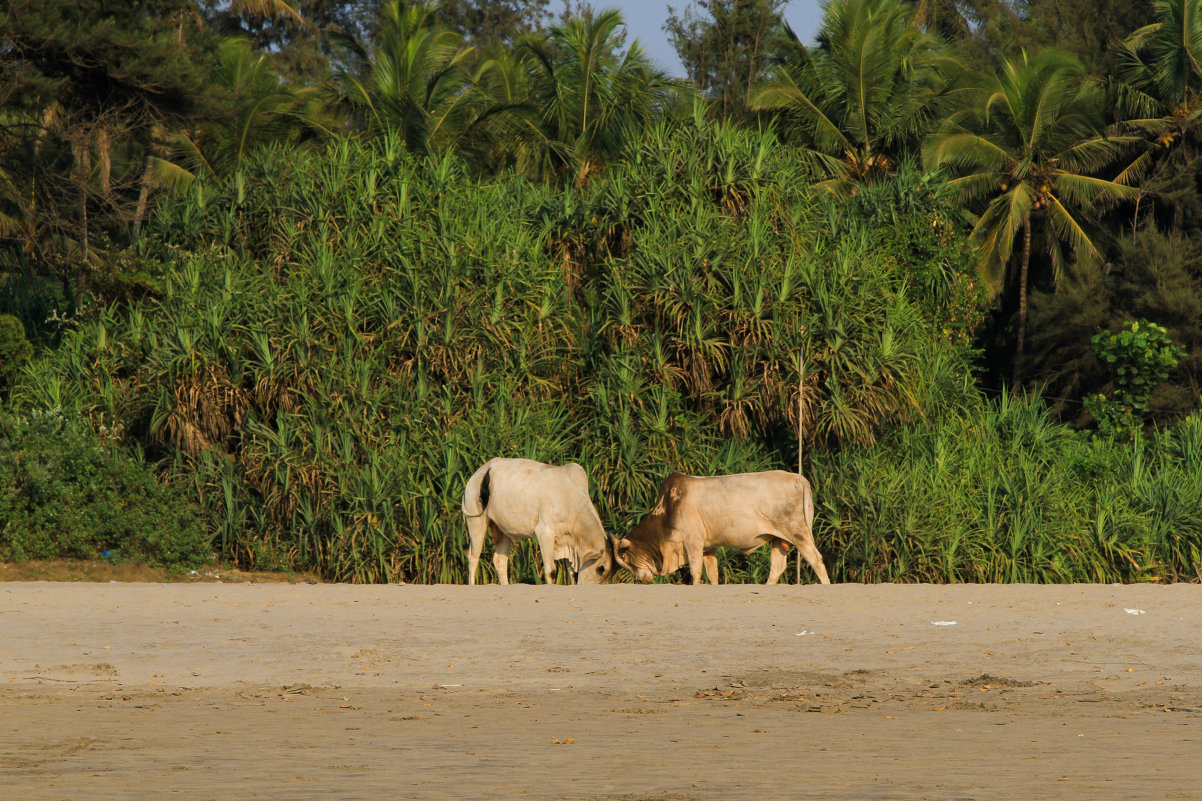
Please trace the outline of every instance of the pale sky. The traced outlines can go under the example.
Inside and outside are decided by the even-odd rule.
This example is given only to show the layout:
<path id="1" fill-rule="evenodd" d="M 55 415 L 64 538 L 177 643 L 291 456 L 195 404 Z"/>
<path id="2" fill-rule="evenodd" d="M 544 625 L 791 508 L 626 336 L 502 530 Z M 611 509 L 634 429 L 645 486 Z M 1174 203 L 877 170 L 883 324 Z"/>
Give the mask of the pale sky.
<path id="1" fill-rule="evenodd" d="M 592 6 L 598 10 L 613 8 L 620 10 L 628 28 L 628 42 L 637 38 L 657 66 L 676 76 L 683 76 L 684 71 L 662 27 L 668 16 L 667 5 L 672 5 L 680 16 L 692 4 L 690 0 L 595 0 Z M 811 43 L 821 23 L 823 3 L 818 0 L 791 0 L 785 8 L 784 16 L 803 43 Z"/>

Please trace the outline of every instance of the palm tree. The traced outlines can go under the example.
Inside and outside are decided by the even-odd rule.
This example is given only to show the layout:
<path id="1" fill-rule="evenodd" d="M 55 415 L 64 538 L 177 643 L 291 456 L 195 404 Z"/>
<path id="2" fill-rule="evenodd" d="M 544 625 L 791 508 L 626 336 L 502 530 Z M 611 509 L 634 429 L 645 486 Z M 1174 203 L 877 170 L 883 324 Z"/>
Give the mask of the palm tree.
<path id="1" fill-rule="evenodd" d="M 461 139 L 463 156 L 482 169 L 495 173 L 511 166 L 524 173 L 536 172 L 532 165 L 540 163 L 545 138 L 539 125 L 539 111 L 533 104 L 533 77 L 525 56 L 518 48 L 495 42 L 487 48 L 471 80 L 471 84 L 479 94 L 480 102 L 467 121 Z"/>
<path id="2" fill-rule="evenodd" d="M 1135 31 L 1119 47 L 1123 60 L 1123 77 L 1129 91 L 1124 99 L 1131 110 L 1164 115 L 1180 123 L 1195 122 L 1202 111 L 1202 0 L 1158 0 L 1153 5 L 1156 21 Z"/>
<path id="3" fill-rule="evenodd" d="M 167 158 L 152 154 L 152 163 L 159 179 L 170 184 L 185 183 L 200 175 L 212 178 L 228 176 L 236 172 L 250 152 L 265 144 L 294 140 L 305 134 L 329 135 L 334 124 L 324 118 L 324 103 L 315 87 L 286 87 L 274 69 L 269 55 L 255 51 L 247 40 L 231 38 L 222 42 L 219 51 L 219 65 L 214 74 L 214 82 L 228 98 L 227 114 L 222 119 L 210 121 L 195 130 L 178 132 L 167 137 Z M 152 141 L 152 152 L 158 148 Z"/>
<path id="4" fill-rule="evenodd" d="M 1202 0 L 1158 0 L 1153 5 L 1156 21 L 1133 32 L 1118 48 L 1122 69 L 1117 88 L 1117 108 L 1124 118 L 1119 124 L 1119 129 L 1136 132 L 1146 138 L 1149 145 L 1133 162 L 1129 169 L 1132 178 L 1143 177 L 1155 166 L 1158 171 L 1173 170 L 1163 155 L 1177 146 L 1198 141 L 1202 128 L 1199 123 L 1202 118 Z M 1155 180 L 1145 180 L 1145 186 L 1155 184 Z"/>
<path id="5" fill-rule="evenodd" d="M 965 8 L 964 4 L 956 0 L 910 0 L 910 4 L 914 7 L 916 21 L 923 29 L 939 33 L 954 41 L 962 41 L 971 37 L 974 22 L 978 22 L 972 8 Z"/>
<path id="6" fill-rule="evenodd" d="M 541 35 L 526 38 L 518 45 L 531 71 L 532 91 L 530 102 L 536 113 L 543 172 L 570 172 L 578 183 L 586 179 L 603 162 L 617 153 L 638 131 L 668 114 L 687 91 L 683 82 L 655 69 L 636 39 L 624 53 L 619 51 L 625 36 L 622 15 L 614 9 L 595 14 L 588 10 Z"/>
<path id="7" fill-rule="evenodd" d="M 828 189 L 853 191 L 856 184 L 890 173 L 908 148 L 917 148 L 923 136 L 967 98 L 969 92 L 959 79 L 965 71 L 947 44 L 936 34 L 925 32 L 916 24 L 914 11 L 897 0 L 834 0 L 828 5 L 816 48 L 798 47 L 795 62 L 780 65 L 767 81 L 757 86 L 752 95 L 752 109 L 781 111 L 786 128 L 800 136 L 813 163 L 828 179 Z"/>
<path id="8" fill-rule="evenodd" d="M 984 207 L 972 231 L 985 281 L 998 293 L 1018 267 L 1019 318 L 1013 376 L 1013 390 L 1018 390 L 1024 345 L 1032 241 L 1038 233 L 1043 254 L 1050 260 L 1054 280 L 1066 265 L 1065 241 L 1079 261 L 1097 261 L 1101 255 L 1093 238 L 1087 233 L 1082 213 L 1102 203 L 1133 197 L 1136 191 L 1124 182 L 1096 177 L 1094 173 L 1116 160 L 1126 139 L 1103 137 L 1102 98 L 1097 86 L 1084 80 L 1078 60 L 1054 50 L 1045 50 L 1029 58 L 1025 52 L 1018 59 L 1006 61 L 977 104 L 950 118 L 944 129 L 929 138 L 923 153 L 928 168 L 947 167 L 955 176 L 949 186 L 965 205 Z M 1015 265 L 1014 245 L 1021 235 L 1021 250 Z"/>
<path id="9" fill-rule="evenodd" d="M 480 97 L 472 88 L 469 71 L 474 48 L 466 46 L 458 33 L 445 27 L 437 20 L 435 5 L 423 3 L 404 4 L 399 0 L 389 0 L 381 10 L 378 36 L 373 54 L 365 55 L 370 64 L 370 72 L 366 79 L 344 74 L 348 101 L 362 113 L 368 129 L 377 132 L 392 128 L 400 131 L 411 152 L 423 154 L 455 146 Z"/>

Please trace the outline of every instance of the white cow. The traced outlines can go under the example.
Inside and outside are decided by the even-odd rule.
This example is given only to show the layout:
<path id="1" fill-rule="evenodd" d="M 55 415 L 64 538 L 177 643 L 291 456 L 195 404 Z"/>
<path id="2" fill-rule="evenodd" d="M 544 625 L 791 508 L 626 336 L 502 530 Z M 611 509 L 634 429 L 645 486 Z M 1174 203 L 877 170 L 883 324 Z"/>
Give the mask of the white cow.
<path id="1" fill-rule="evenodd" d="M 559 466 L 519 458 L 493 458 L 482 466 L 469 480 L 465 488 L 462 505 L 469 533 L 469 584 L 475 584 L 477 568 L 487 532 L 491 531 L 494 545 L 493 562 L 501 585 L 508 584 L 508 559 L 513 542 L 534 537 L 538 542 L 547 582 L 553 582 L 555 560 L 569 559 L 577 581 L 581 583 L 604 583 L 613 572 L 612 546 L 589 495 L 587 474 L 578 463 Z"/>
<path id="2" fill-rule="evenodd" d="M 687 563 L 694 584 L 700 584 L 703 564 L 713 584 L 717 578 L 715 550 L 719 547 L 737 548 L 749 553 L 768 543 L 772 546 L 768 584 L 775 584 L 784 571 L 788 547 L 796 545 L 823 585 L 830 581 L 812 535 L 813 503 L 809 482 L 803 477 L 783 470 L 710 477 L 695 477 L 673 472 L 663 481 L 654 507 L 626 537 L 613 543 L 615 561 L 642 583 L 650 582 L 654 576 L 672 573 Z"/>

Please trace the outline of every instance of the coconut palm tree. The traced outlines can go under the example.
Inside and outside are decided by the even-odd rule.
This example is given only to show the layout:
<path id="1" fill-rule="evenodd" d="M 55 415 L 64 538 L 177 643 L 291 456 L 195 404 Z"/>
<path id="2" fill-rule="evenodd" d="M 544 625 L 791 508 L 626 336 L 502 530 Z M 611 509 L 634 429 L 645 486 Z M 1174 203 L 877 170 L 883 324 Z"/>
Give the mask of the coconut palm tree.
<path id="1" fill-rule="evenodd" d="M 192 130 L 177 132 L 167 137 L 165 157 L 151 156 L 158 179 L 170 184 L 186 183 L 198 175 L 214 178 L 233 174 L 256 147 L 282 141 L 294 141 L 304 134 L 331 135 L 334 123 L 326 118 L 323 100 L 314 87 L 291 87 L 284 84 L 275 70 L 268 54 L 256 52 L 247 40 L 231 37 L 220 44 L 218 67 L 212 81 L 224 93 L 228 103 L 227 112 L 221 119 L 210 121 Z"/>
<path id="2" fill-rule="evenodd" d="M 827 179 L 826 186 L 835 191 L 854 191 L 855 185 L 890 173 L 908 148 L 917 148 L 923 137 L 970 95 L 961 78 L 965 71 L 953 51 L 938 35 L 921 30 L 910 7 L 896 0 L 833 0 L 828 4 L 816 48 L 797 47 L 797 58 L 780 66 L 752 92 L 752 109 L 780 111 L 784 129 L 800 137 L 812 162 Z"/>
<path id="3" fill-rule="evenodd" d="M 346 96 L 351 105 L 359 111 L 368 129 L 375 132 L 391 129 L 399 130 L 411 152 L 422 154 L 454 147 L 480 97 L 473 91 L 469 71 L 474 49 L 465 45 L 460 34 L 443 26 L 437 19 L 435 5 L 422 3 L 403 4 L 400 0 L 389 0 L 381 10 L 377 40 L 373 53 L 362 53 L 370 64 L 370 74 L 364 79 L 348 74 L 343 75 Z"/>
<path id="4" fill-rule="evenodd" d="M 636 132 L 669 113 L 687 92 L 685 83 L 655 69 L 637 39 L 622 53 L 625 26 L 620 13 L 614 9 L 596 13 L 589 10 L 549 29 L 545 34 L 526 38 L 518 45 L 531 73 L 532 87 L 531 106 L 538 111 L 536 119 L 542 172 L 570 173 L 579 184 L 605 161 L 620 151 Z"/>
<path id="5" fill-rule="evenodd" d="M 1158 0 L 1153 5 L 1156 21 L 1135 31 L 1117 47 L 1122 67 L 1116 90 L 1117 111 L 1123 117 L 1117 128 L 1140 135 L 1148 144 L 1128 168 L 1132 178 L 1144 179 L 1145 189 L 1173 176 L 1156 174 L 1174 172 L 1173 160 L 1163 157 L 1184 144 L 1195 145 L 1202 136 L 1202 0 Z"/>
<path id="6" fill-rule="evenodd" d="M 966 8 L 964 4 L 956 0 L 910 0 L 910 4 L 914 7 L 916 22 L 924 29 L 940 33 L 954 40 L 959 41 L 971 38 L 973 25 L 977 20 L 972 8 Z"/>
<path id="7" fill-rule="evenodd" d="M 1019 315 L 1016 351 L 1012 379 L 1015 392 L 1020 384 L 1020 364 L 1023 355 L 1032 246 L 1035 239 L 1057 278 L 1066 263 L 1065 243 L 1079 261 L 1095 261 L 1101 256 L 1094 238 L 1088 233 L 1084 213 L 1098 205 L 1135 196 L 1136 190 L 1122 181 L 1097 177 L 1096 172 L 1115 161 L 1127 139 L 1103 137 L 1102 96 L 1097 86 L 1084 80 L 1079 61 L 1055 50 L 1047 50 L 1006 61 L 976 104 L 949 119 L 944 129 L 928 138 L 923 157 L 928 168 L 946 167 L 952 174 L 951 188 L 964 204 L 981 211 L 972 232 L 985 281 L 998 293 L 1018 270 Z"/>
<path id="8" fill-rule="evenodd" d="M 1123 99 L 1130 110 L 1161 117 L 1165 126 L 1175 122 L 1178 129 L 1197 120 L 1202 111 L 1202 0 L 1158 0 L 1153 5 L 1156 21 L 1133 32 L 1119 47 L 1123 60 L 1123 77 L 1128 90 Z"/>

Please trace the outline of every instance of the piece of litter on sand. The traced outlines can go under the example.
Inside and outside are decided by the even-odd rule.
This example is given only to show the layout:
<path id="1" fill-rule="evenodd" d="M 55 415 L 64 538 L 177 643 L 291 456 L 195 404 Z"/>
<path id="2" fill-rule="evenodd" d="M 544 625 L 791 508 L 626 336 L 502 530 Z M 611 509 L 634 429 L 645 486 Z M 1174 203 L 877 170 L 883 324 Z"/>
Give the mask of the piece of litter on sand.
<path id="1" fill-rule="evenodd" d="M 462 687 L 462 684 L 439 684 L 438 687 L 443 688 Z"/>
<path id="2" fill-rule="evenodd" d="M 1145 610 L 1132 608 L 1124 608 L 1124 611 L 1129 614 L 1136 615 L 1145 614 Z"/>
<path id="3" fill-rule="evenodd" d="M 807 630 L 803 630 L 796 633 L 795 636 L 803 636 L 815 634 L 817 632 Z"/>
<path id="4" fill-rule="evenodd" d="M 952 626 L 957 625 L 957 621 L 931 621 L 931 625 L 940 626 Z"/>

